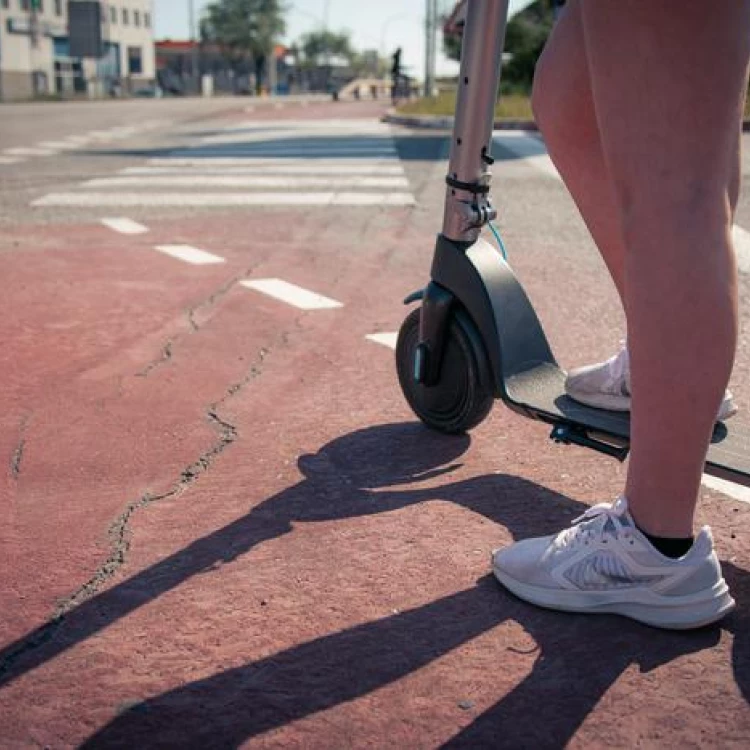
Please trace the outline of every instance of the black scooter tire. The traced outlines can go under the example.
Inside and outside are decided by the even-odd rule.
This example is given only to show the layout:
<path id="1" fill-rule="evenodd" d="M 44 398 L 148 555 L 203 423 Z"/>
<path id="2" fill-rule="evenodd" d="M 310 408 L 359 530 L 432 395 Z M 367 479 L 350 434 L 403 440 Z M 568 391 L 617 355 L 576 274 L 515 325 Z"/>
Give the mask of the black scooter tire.
<path id="1" fill-rule="evenodd" d="M 419 342 L 420 309 L 416 308 L 406 317 L 399 332 L 396 349 L 396 362 L 399 381 L 406 400 L 413 411 L 428 427 L 444 433 L 453 434 L 463 433 L 479 425 L 490 413 L 494 400 L 487 355 L 475 326 L 466 313 L 460 310 L 452 312 L 448 325 L 439 382 L 431 386 L 426 386 L 416 381 L 414 374 L 415 351 Z"/>

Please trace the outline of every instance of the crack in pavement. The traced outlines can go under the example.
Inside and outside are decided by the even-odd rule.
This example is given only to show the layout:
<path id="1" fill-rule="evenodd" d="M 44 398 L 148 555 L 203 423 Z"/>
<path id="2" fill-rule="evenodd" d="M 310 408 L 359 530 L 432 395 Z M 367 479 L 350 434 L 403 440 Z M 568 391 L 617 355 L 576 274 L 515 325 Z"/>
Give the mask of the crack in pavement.
<path id="1" fill-rule="evenodd" d="M 186 319 L 191 329 L 190 333 L 194 333 L 200 330 L 202 325 L 194 318 L 201 309 L 212 306 L 229 292 L 241 280 L 251 275 L 257 265 L 255 264 L 242 273 L 234 276 L 209 295 L 206 299 L 187 309 L 184 313 Z M 163 347 L 159 357 L 146 365 L 143 369 L 136 373 L 136 377 L 147 377 L 153 370 L 169 361 L 172 357 L 174 345 L 183 337 L 178 335 L 168 339 Z"/>
<path id="2" fill-rule="evenodd" d="M 14 480 L 18 480 L 21 470 L 21 464 L 26 443 L 25 434 L 28 423 L 31 416 L 27 415 L 21 419 L 19 430 L 19 441 L 10 461 L 10 466 L 11 474 Z"/>
<path id="3" fill-rule="evenodd" d="M 95 572 L 90 579 L 71 595 L 60 602 L 53 615 L 53 620 L 63 617 L 66 613 L 97 592 L 100 587 L 123 565 L 130 546 L 128 527 L 132 517 L 138 510 L 161 500 L 179 495 L 209 469 L 215 459 L 230 445 L 237 439 L 238 433 L 236 426 L 220 417 L 217 412 L 225 402 L 239 392 L 249 383 L 262 374 L 262 364 L 270 352 L 270 348 L 261 348 L 254 362 L 241 380 L 229 386 L 222 397 L 207 408 L 206 413 L 208 420 L 219 432 L 217 441 L 194 461 L 182 470 L 178 478 L 167 491 L 154 495 L 148 492 L 129 504 L 110 526 L 108 532 L 112 550 L 108 558 Z M 287 335 L 283 332 L 279 337 L 283 345 L 286 343 Z"/>
<path id="4" fill-rule="evenodd" d="M 264 362 L 276 345 L 287 346 L 289 341 L 289 332 L 281 331 L 267 347 L 261 348 L 242 379 L 230 385 L 219 400 L 207 406 L 206 415 L 209 421 L 219 432 L 218 439 L 202 454 L 182 471 L 177 479 L 168 490 L 157 495 L 146 493 L 128 505 L 109 527 L 108 532 L 111 548 L 109 556 L 90 578 L 73 593 L 59 602 L 47 623 L 36 629 L 33 634 L 19 640 L 17 648 L 5 654 L 0 662 L 0 678 L 12 672 L 14 665 L 27 654 L 52 640 L 65 622 L 66 614 L 94 595 L 117 571 L 124 563 L 131 543 L 128 532 L 129 524 L 137 511 L 160 500 L 177 496 L 198 480 L 211 466 L 214 460 L 238 439 L 238 431 L 235 425 L 219 416 L 219 411 L 224 404 L 262 374 Z M 299 319 L 295 319 L 292 325 L 299 326 Z"/>

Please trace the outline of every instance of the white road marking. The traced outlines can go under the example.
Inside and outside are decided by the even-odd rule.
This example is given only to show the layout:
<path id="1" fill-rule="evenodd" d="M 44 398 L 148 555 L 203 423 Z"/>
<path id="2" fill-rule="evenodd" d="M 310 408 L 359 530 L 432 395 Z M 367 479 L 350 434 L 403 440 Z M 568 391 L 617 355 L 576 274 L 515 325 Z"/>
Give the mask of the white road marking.
<path id="1" fill-rule="evenodd" d="M 750 273 L 750 232 L 735 224 L 732 229 L 732 236 L 736 253 L 738 269 L 741 273 Z"/>
<path id="2" fill-rule="evenodd" d="M 149 231 L 147 227 L 128 218 L 121 217 L 119 218 L 105 218 L 101 219 L 101 223 L 113 230 L 123 234 L 133 235 L 145 233 Z"/>
<path id="3" fill-rule="evenodd" d="M 335 308 L 342 307 L 342 303 L 277 278 L 262 279 L 241 281 L 240 284 L 246 288 L 253 289 L 298 308 L 306 310 Z"/>
<path id="4" fill-rule="evenodd" d="M 119 206 L 124 207 L 147 206 L 193 206 L 197 207 L 278 205 L 285 206 L 372 206 L 378 205 L 397 206 L 410 206 L 415 204 L 415 197 L 410 193 L 367 193 L 343 192 L 288 193 L 284 192 L 231 193 L 108 193 L 75 192 L 77 193 L 51 193 L 33 202 L 31 206 Z"/>
<path id="5" fill-rule="evenodd" d="M 255 107 L 251 105 L 244 108 L 245 113 L 246 112 L 251 113 L 255 111 Z"/>
<path id="6" fill-rule="evenodd" d="M 64 140 L 75 144 L 82 145 L 89 143 L 92 139 L 88 136 L 82 135 L 73 135 L 71 136 L 67 136 Z"/>
<path id="7" fill-rule="evenodd" d="M 740 485 L 704 473 L 702 480 L 703 484 L 711 489 L 715 490 L 742 502 L 750 503 L 750 488 Z"/>
<path id="8" fill-rule="evenodd" d="M 48 149 L 25 147 L 17 147 L 13 148 L 9 148 L 3 149 L 3 153 L 12 156 L 48 156 L 56 154 L 56 151 Z"/>
<path id="9" fill-rule="evenodd" d="M 328 188 L 345 187 L 374 188 L 399 188 L 408 187 L 408 180 L 404 177 L 363 177 L 357 176 L 321 177 L 246 176 L 240 175 L 219 176 L 186 175 L 149 176 L 131 176 L 93 179 L 82 183 L 82 187 L 98 188 L 103 187 L 191 187 L 202 188 L 225 187 L 254 187 L 287 188 L 324 187 Z"/>
<path id="10" fill-rule="evenodd" d="M 557 179 L 561 179 L 559 173 L 552 162 L 547 152 L 544 142 L 538 137 L 523 131 L 493 131 L 493 140 L 519 157 L 523 159 L 525 163 Z"/>
<path id="11" fill-rule="evenodd" d="M 324 161 L 325 157 L 291 158 L 266 158 L 258 156 L 237 157 L 223 156 L 207 156 L 205 157 L 156 157 L 148 160 L 147 164 L 154 166 L 188 167 L 245 166 L 284 166 L 288 167 L 302 165 L 314 166 L 316 162 Z M 373 157 L 345 157 L 335 158 L 335 166 L 358 165 L 368 166 L 401 164 L 398 156 L 385 156 Z M 328 160 L 327 164 L 330 164 L 332 160 Z"/>
<path id="12" fill-rule="evenodd" d="M 221 257 L 193 247 L 188 245 L 156 245 L 155 249 L 173 257 L 195 265 L 202 265 L 209 264 L 224 263 L 225 259 Z"/>
<path id="13" fill-rule="evenodd" d="M 267 165 L 261 164 L 249 167 L 228 165 L 221 168 L 214 168 L 197 166 L 169 167 L 131 167 L 120 170 L 120 174 L 135 175 L 212 175 L 221 176 L 239 174 L 257 175 L 262 174 L 297 175 L 358 175 L 363 176 L 386 175 L 403 175 L 404 171 L 401 165 L 376 164 L 371 166 L 346 164 L 340 165 L 322 164 L 318 166 L 307 163 L 298 165 Z"/>
<path id="14" fill-rule="evenodd" d="M 344 156 L 353 157 L 380 157 L 385 156 L 398 157 L 395 149 L 388 147 L 358 147 L 354 145 L 342 145 L 340 146 L 297 146 L 291 147 L 265 146 L 258 148 L 247 147 L 227 148 L 218 149 L 214 148 L 204 148 L 186 149 L 178 152 L 174 152 L 176 157 L 197 157 L 214 158 L 218 155 L 235 158 L 250 157 L 262 158 L 283 157 L 288 154 L 300 158 L 326 158 L 330 159 Z"/>
<path id="15" fill-rule="evenodd" d="M 0 156 L 0 164 L 5 164 L 5 165 L 21 163 L 25 161 L 25 159 L 21 157 Z"/>
<path id="16" fill-rule="evenodd" d="M 37 144 L 37 147 L 47 150 L 70 150 L 79 148 L 79 144 L 66 141 L 45 141 Z"/>
<path id="17" fill-rule="evenodd" d="M 381 333 L 369 334 L 364 337 L 369 340 L 383 345 L 395 350 L 398 336 L 398 332 L 385 332 Z"/>

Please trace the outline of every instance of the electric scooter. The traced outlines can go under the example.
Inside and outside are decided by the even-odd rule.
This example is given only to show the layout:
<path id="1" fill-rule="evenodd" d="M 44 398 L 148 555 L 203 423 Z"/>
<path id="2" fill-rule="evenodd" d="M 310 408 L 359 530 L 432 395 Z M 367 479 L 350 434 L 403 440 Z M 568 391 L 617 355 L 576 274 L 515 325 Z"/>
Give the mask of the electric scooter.
<path id="1" fill-rule="evenodd" d="M 629 414 L 588 407 L 567 397 L 564 386 L 567 373 L 557 364 L 530 300 L 499 251 L 479 236 L 482 228 L 497 215 L 489 198 L 492 132 L 509 0 L 469 0 L 464 32 L 457 103 L 452 138 L 442 232 L 437 237 L 429 285 L 407 297 L 404 304 L 422 303 L 405 318 L 397 339 L 396 362 L 400 385 L 411 409 L 428 427 L 447 433 L 462 433 L 476 426 L 489 414 L 497 398 L 513 411 L 552 426 L 551 438 L 558 443 L 580 445 L 625 461 L 629 450 Z M 750 487 L 750 429 L 733 419 L 730 425 L 716 423 L 704 471 L 717 477 Z"/>

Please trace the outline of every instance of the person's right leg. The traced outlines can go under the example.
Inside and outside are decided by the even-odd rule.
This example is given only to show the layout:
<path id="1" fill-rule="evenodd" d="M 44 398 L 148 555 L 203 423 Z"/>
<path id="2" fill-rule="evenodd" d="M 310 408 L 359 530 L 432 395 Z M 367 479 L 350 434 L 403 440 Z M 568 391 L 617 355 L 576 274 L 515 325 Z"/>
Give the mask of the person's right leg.
<path id="1" fill-rule="evenodd" d="M 614 4 L 585 0 L 581 6 L 596 114 L 606 163 L 614 187 L 625 246 L 625 295 L 633 402 L 631 412 L 631 451 L 626 492 L 633 514 L 642 529 L 656 536 L 692 536 L 693 520 L 706 452 L 718 408 L 731 371 L 737 338 L 737 280 L 732 242 L 730 193 L 750 55 L 750 1 L 721 0 L 708 6 L 703 0 L 685 0 L 678 6 L 635 0 Z"/>
<path id="2" fill-rule="evenodd" d="M 694 513 L 706 453 L 718 405 L 731 370 L 737 331 L 737 280 L 731 237 L 733 171 L 736 166 L 736 145 L 750 59 L 750 0 L 721 0 L 709 7 L 701 0 L 684 0 L 679 6 L 634 0 L 611 3 L 586 0 L 580 5 L 602 152 L 614 193 L 624 249 L 623 289 L 630 336 L 633 393 L 631 452 L 625 496 L 613 503 L 593 507 L 571 528 L 553 536 L 524 540 L 492 554 L 495 577 L 521 598 L 550 608 L 586 612 L 616 612 L 660 627 L 694 627 L 718 620 L 734 607 L 707 528 L 700 531 L 691 547 Z M 668 552 L 654 542 L 653 536 L 674 544 Z M 684 538 L 688 550 L 671 555 Z"/>

